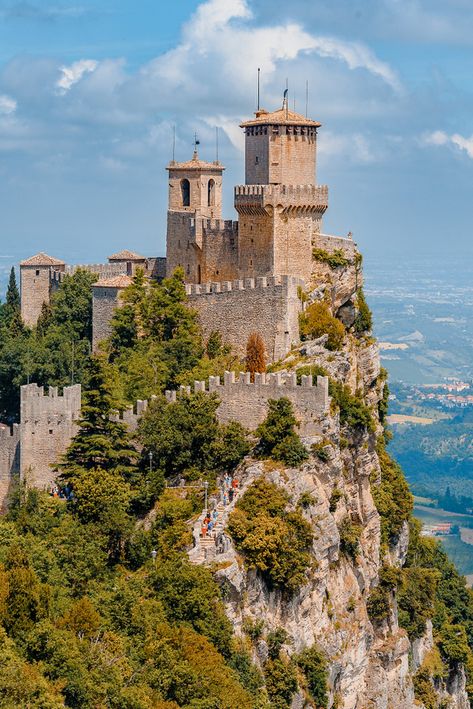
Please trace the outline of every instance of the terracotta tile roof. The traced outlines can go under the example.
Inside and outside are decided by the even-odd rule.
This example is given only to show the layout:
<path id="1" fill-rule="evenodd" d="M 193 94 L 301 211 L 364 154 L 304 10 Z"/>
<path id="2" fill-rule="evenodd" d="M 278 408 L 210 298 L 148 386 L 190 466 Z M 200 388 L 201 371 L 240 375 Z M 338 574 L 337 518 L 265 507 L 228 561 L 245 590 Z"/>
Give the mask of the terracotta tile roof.
<path id="1" fill-rule="evenodd" d="M 257 111 L 254 118 L 240 124 L 240 127 L 274 124 L 275 125 L 300 125 L 316 127 L 320 127 L 322 124 L 316 121 L 309 119 L 301 114 L 296 113 L 283 107 L 280 109 L 273 112 L 268 112 L 263 109 Z"/>
<path id="2" fill-rule="evenodd" d="M 171 161 L 166 169 L 171 170 L 187 170 L 191 169 L 200 170 L 208 170 L 221 171 L 225 169 L 221 163 L 217 162 L 207 162 L 199 159 L 197 151 L 195 151 L 191 160 L 185 162 L 181 162 Z"/>
<path id="3" fill-rule="evenodd" d="M 111 278 L 100 280 L 93 284 L 94 287 L 115 288 L 122 289 L 128 287 L 132 282 L 132 278 L 126 275 L 119 275 Z"/>
<path id="4" fill-rule="evenodd" d="M 119 252 L 108 257 L 108 261 L 143 261 L 147 258 L 136 253 L 126 249 Z"/>
<path id="5" fill-rule="evenodd" d="M 27 259 L 20 262 L 20 266 L 61 266 L 65 265 L 65 262 L 59 259 L 57 259 L 48 255 L 43 252 L 40 252 L 35 255 Z"/>

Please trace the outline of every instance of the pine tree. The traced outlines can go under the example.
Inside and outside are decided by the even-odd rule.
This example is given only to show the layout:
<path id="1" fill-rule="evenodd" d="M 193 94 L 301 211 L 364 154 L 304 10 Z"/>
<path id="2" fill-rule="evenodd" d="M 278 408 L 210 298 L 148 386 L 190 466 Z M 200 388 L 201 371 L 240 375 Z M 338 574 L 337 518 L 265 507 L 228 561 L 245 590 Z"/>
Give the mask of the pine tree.
<path id="1" fill-rule="evenodd" d="M 12 311 L 20 312 L 21 306 L 20 300 L 20 296 L 16 281 L 15 269 L 12 266 L 10 273 L 9 281 L 7 290 L 6 299 L 6 304 L 10 307 Z"/>
<path id="2" fill-rule="evenodd" d="M 6 303 L 1 307 L 0 316 L 2 323 L 8 330 L 10 335 L 16 336 L 18 334 L 23 330 L 23 325 L 21 317 L 21 305 L 20 296 L 16 281 L 15 269 L 12 266 L 10 273 L 9 281 L 6 296 Z"/>
<path id="3" fill-rule="evenodd" d="M 78 422 L 79 429 L 58 467 L 62 470 L 61 478 L 65 481 L 73 483 L 75 478 L 85 471 L 100 469 L 110 472 L 120 474 L 126 478 L 131 477 L 135 471 L 137 453 L 130 443 L 126 426 L 121 422 L 113 419 L 115 404 L 107 377 L 104 355 L 95 355 L 91 359 L 88 381 L 81 413 L 81 418 Z"/>
<path id="4" fill-rule="evenodd" d="M 246 368 L 251 374 L 251 380 L 254 381 L 254 376 L 255 372 L 261 373 L 266 371 L 266 355 L 264 342 L 259 333 L 253 333 L 248 337 L 246 352 Z"/>

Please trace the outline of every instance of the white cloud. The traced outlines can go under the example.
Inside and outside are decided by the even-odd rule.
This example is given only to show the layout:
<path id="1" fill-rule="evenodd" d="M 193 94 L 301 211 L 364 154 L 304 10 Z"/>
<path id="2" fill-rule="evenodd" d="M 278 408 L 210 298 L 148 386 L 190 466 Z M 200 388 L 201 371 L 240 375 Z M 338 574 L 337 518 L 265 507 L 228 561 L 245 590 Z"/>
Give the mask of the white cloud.
<path id="1" fill-rule="evenodd" d="M 17 106 L 17 101 L 9 96 L 4 94 L 0 94 L 0 115 L 9 115 L 15 113 Z"/>
<path id="2" fill-rule="evenodd" d="M 85 74 L 94 72 L 98 66 L 98 61 L 87 59 L 82 59 L 68 66 L 64 65 L 60 67 L 61 76 L 56 83 L 59 92 L 65 94 L 70 90 L 72 86 L 80 81 Z"/>
<path id="3" fill-rule="evenodd" d="M 466 152 L 469 158 L 473 159 L 473 135 L 468 138 L 456 133 L 450 135 L 442 131 L 435 131 L 425 135 L 422 142 L 427 145 L 442 146 L 449 146 L 460 150 Z"/>

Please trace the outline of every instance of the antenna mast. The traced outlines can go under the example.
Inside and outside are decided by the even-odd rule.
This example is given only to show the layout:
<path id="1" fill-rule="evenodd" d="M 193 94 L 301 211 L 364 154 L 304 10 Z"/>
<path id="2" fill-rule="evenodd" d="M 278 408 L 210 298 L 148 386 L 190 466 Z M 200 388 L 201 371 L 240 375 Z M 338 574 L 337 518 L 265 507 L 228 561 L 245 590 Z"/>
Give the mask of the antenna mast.
<path id="1" fill-rule="evenodd" d="M 257 73 L 257 109 L 259 112 L 260 108 L 260 68 L 258 68 Z"/>
<path id="2" fill-rule="evenodd" d="M 288 78 L 286 78 L 286 79 L 285 101 L 286 117 L 287 120 L 288 116 Z"/>
<path id="3" fill-rule="evenodd" d="M 172 153 L 172 161 L 174 164 L 175 160 L 175 156 L 176 138 L 176 127 L 177 126 L 173 125 L 173 134 Z"/>
<path id="4" fill-rule="evenodd" d="M 309 93 L 309 82 L 310 81 L 306 80 L 306 108 L 305 113 L 306 119 L 308 116 L 308 111 Z"/>

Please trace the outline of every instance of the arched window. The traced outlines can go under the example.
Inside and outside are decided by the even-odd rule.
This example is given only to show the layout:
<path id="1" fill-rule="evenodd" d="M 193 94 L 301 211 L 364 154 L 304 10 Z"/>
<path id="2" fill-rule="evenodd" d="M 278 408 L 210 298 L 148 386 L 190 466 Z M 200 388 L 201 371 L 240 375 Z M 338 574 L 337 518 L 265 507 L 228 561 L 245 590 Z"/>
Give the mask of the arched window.
<path id="1" fill-rule="evenodd" d="M 190 205 L 190 183 L 188 179 L 183 179 L 181 182 L 182 205 L 182 206 L 187 207 L 191 206 Z"/>
<path id="2" fill-rule="evenodd" d="M 208 183 L 208 206 L 214 206 L 215 204 L 215 181 L 211 178 Z"/>

